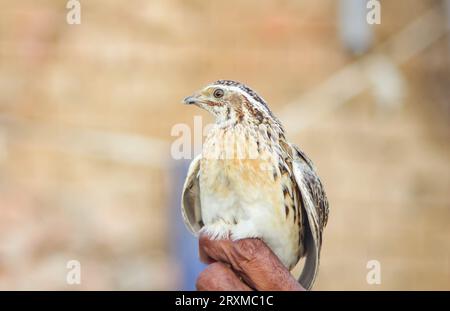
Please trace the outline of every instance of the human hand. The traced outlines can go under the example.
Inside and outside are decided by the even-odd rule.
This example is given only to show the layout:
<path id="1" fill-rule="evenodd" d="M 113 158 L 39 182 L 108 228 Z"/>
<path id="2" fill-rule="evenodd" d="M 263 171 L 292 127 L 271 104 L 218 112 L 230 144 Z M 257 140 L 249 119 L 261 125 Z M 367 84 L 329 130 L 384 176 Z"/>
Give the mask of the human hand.
<path id="1" fill-rule="evenodd" d="M 200 235 L 199 242 L 200 259 L 209 265 L 199 276 L 197 280 L 196 286 L 198 290 L 239 290 L 243 291 L 247 290 L 274 291 L 278 290 L 283 291 L 305 290 L 295 279 L 288 270 L 262 240 L 258 239 L 246 239 L 234 241 L 228 240 L 212 240 L 204 235 Z"/>

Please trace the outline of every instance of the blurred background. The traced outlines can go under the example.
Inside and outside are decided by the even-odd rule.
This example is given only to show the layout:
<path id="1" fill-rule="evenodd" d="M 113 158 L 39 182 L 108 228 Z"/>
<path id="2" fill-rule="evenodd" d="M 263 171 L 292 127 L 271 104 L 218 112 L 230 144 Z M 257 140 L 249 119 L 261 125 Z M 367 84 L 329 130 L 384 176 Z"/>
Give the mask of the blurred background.
<path id="1" fill-rule="evenodd" d="M 81 24 L 69 25 L 66 20 L 68 1 L 0 0 L 0 290 L 167 290 L 191 288 L 200 267 L 196 257 L 196 244 L 181 224 L 179 208 L 180 190 L 189 160 L 172 158 L 170 149 L 177 136 L 171 132 L 175 124 L 186 124 L 193 129 L 194 116 L 201 116 L 203 125 L 213 121 L 204 111 L 181 105 L 181 99 L 208 83 L 222 78 L 243 81 L 264 97 L 287 129 L 287 136 L 313 159 L 328 193 L 331 209 L 329 221 L 325 230 L 320 271 L 315 290 L 450 290 L 450 125 L 450 1 L 426 0 L 381 0 L 381 24 L 368 25 L 366 0 L 291 0 L 207 1 L 197 0 L 131 1 L 81 0 Z M 81 263 L 81 285 L 66 284 L 67 261 L 75 259 Z M 368 261 L 378 260 L 381 270 L 381 284 L 371 285 L 366 281 Z"/>

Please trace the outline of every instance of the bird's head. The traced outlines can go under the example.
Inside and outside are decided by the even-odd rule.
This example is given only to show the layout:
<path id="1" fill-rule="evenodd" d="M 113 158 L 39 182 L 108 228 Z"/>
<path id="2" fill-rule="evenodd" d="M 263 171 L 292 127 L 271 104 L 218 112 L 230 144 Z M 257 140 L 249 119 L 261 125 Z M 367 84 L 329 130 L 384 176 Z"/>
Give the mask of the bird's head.
<path id="1" fill-rule="evenodd" d="M 258 94 L 242 83 L 230 80 L 219 80 L 208 85 L 192 95 L 185 98 L 184 103 L 190 105 L 195 105 L 208 111 L 216 117 L 216 123 L 220 123 L 225 122 L 229 123 L 248 122 L 259 124 L 266 120 L 272 120 L 278 123 L 266 103 Z"/>

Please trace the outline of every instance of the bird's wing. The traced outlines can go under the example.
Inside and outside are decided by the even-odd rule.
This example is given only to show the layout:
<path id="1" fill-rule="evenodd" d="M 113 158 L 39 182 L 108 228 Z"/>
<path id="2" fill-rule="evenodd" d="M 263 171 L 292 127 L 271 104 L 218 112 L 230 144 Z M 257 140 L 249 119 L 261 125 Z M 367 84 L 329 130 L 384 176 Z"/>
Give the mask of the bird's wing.
<path id="1" fill-rule="evenodd" d="M 181 209 L 184 222 L 190 232 L 197 236 L 199 231 L 203 225 L 201 214 L 200 196 L 199 177 L 200 167 L 200 163 L 201 155 L 198 155 L 191 163 L 189 167 L 182 194 Z"/>
<path id="2" fill-rule="evenodd" d="M 304 267 L 299 279 L 300 284 L 306 289 L 310 289 L 314 283 L 318 271 L 320 255 L 320 251 L 322 242 L 322 232 L 327 222 L 328 216 L 328 201 L 321 182 L 310 159 L 299 149 L 295 146 L 292 146 L 293 152 L 293 171 L 300 193 L 302 202 L 302 206 L 307 216 L 307 220 L 305 230 L 305 251 L 306 259 Z"/>

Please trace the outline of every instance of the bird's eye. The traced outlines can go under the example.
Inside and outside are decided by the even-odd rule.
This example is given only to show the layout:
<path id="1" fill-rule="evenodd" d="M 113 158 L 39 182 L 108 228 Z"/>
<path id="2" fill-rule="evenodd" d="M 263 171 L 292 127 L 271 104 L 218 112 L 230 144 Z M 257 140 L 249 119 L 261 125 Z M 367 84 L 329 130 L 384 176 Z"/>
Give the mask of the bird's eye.
<path id="1" fill-rule="evenodd" d="M 221 89 L 219 88 L 215 90 L 213 94 L 215 98 L 220 98 L 224 96 L 224 91 Z"/>

